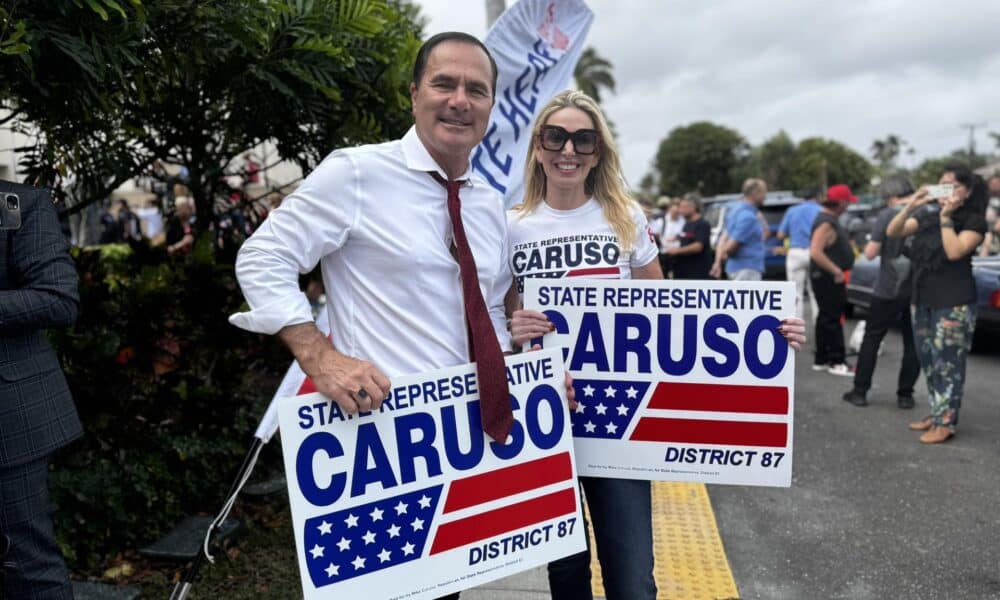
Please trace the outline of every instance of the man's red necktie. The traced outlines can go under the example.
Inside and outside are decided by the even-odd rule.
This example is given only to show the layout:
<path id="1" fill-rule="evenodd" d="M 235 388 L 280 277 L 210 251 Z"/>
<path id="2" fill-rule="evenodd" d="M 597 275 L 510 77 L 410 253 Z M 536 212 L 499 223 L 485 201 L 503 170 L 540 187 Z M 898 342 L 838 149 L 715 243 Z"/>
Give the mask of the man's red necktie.
<path id="1" fill-rule="evenodd" d="M 479 387 L 482 430 L 499 443 L 505 443 L 513 424 L 513 417 L 504 358 L 480 286 L 474 258 L 471 251 L 461 218 L 461 203 L 458 193 L 463 181 L 447 181 L 436 172 L 431 172 L 432 176 L 448 190 L 448 210 L 452 225 L 456 255 L 459 265 L 472 359 L 476 362 Z"/>

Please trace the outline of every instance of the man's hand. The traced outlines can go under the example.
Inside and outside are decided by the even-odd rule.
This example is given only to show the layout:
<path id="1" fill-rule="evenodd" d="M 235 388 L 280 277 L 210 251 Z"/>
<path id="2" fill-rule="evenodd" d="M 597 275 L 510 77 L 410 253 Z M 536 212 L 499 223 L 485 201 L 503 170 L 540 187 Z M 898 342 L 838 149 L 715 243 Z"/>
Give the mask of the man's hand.
<path id="1" fill-rule="evenodd" d="M 806 325 L 804 320 L 796 317 L 789 317 L 782 320 L 778 330 L 792 348 L 797 351 L 801 350 L 802 345 L 806 344 Z"/>
<path id="2" fill-rule="evenodd" d="M 722 272 L 722 266 L 720 262 L 714 262 L 709 272 L 709 276 L 713 278 L 717 279 L 721 278 Z"/>
<path id="3" fill-rule="evenodd" d="M 368 362 L 344 355 L 336 351 L 328 340 L 312 322 L 284 327 L 278 334 L 279 338 L 290 348 L 305 374 L 311 378 L 318 392 L 337 403 L 344 412 L 349 414 L 377 410 L 390 391 L 390 382 L 375 366 Z"/>
<path id="4" fill-rule="evenodd" d="M 390 391 L 390 381 L 375 366 L 368 362 L 344 355 L 331 349 L 315 366 L 312 372 L 303 368 L 315 384 L 317 391 L 336 402 L 344 412 L 351 414 L 377 410 Z"/>
<path id="5" fill-rule="evenodd" d="M 539 311 L 519 309 L 513 312 L 510 324 L 511 333 L 514 343 L 520 345 L 533 339 L 539 338 L 554 330 L 554 325 L 549 321 L 548 317 Z"/>
<path id="6" fill-rule="evenodd" d="M 837 269 L 833 274 L 833 278 L 836 284 L 844 283 L 846 280 L 845 273 L 841 269 Z"/>

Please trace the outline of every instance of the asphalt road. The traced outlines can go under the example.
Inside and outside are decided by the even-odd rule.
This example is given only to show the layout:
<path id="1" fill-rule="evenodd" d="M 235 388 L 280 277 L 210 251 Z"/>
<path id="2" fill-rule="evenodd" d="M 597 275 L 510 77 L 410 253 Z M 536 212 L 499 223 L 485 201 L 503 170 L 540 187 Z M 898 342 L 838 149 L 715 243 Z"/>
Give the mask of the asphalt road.
<path id="1" fill-rule="evenodd" d="M 902 349 L 898 334 L 891 331 L 880 357 L 867 407 L 857 408 L 841 400 L 841 394 L 851 387 L 851 378 L 811 371 L 811 349 L 805 349 L 797 357 L 796 376 L 793 484 L 789 489 L 710 485 L 709 492 L 741 599 L 793 600 L 812 599 L 1000 599 L 1000 342 L 969 358 L 965 397 L 956 436 L 942 445 L 926 446 L 906 424 L 927 414 L 926 388 L 922 378 L 918 381 L 915 410 L 899 410 L 895 404 L 895 380 Z"/>

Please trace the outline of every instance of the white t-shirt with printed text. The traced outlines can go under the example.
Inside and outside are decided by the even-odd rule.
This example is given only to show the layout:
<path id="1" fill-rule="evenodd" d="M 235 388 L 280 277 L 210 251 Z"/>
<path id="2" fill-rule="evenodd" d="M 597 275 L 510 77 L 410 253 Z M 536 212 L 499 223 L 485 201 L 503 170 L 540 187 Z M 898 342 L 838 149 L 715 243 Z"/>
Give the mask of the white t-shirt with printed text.
<path id="1" fill-rule="evenodd" d="M 657 259 L 658 251 L 644 214 L 638 205 L 634 205 L 631 212 L 635 225 L 631 251 L 623 253 L 617 236 L 605 217 L 599 203 L 591 197 L 580 207 L 569 210 L 557 210 L 542 202 L 531 214 L 523 215 L 517 210 L 507 211 L 510 246 L 509 260 L 519 295 L 523 295 L 525 277 L 540 277 L 551 278 L 578 277 L 608 279 L 630 279 L 632 268 L 644 266 Z"/>

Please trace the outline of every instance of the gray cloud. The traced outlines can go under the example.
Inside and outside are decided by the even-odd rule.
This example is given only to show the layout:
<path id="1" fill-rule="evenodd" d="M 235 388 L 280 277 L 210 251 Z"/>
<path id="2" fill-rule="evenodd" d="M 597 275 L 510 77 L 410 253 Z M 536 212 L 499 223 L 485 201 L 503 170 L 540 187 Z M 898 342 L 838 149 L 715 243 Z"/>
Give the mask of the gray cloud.
<path id="1" fill-rule="evenodd" d="M 797 141 L 814 135 L 836 139 L 867 155 L 872 140 L 894 132 L 917 148 L 916 156 L 903 158 L 911 166 L 924 157 L 944 154 L 967 143 L 967 133 L 958 126 L 962 123 L 988 123 L 976 133 L 978 150 L 994 150 L 986 131 L 1000 131 L 1000 3 L 979 1 L 879 0 L 830 2 L 786 0 L 716 0 L 709 2 L 638 0 L 588 0 L 596 18 L 587 41 L 613 63 L 619 91 L 605 100 L 605 109 L 617 127 L 627 177 L 635 184 L 647 171 L 660 141 L 672 128 L 699 120 L 710 120 L 739 130 L 753 143 L 759 143 L 783 128 Z M 430 19 L 428 34 L 453 28 L 485 36 L 485 12 L 480 1 L 456 3 L 443 0 L 424 0 L 424 12 Z"/>

